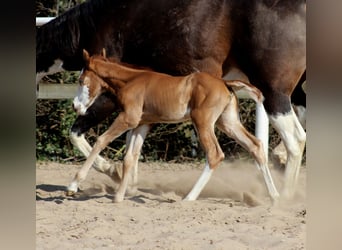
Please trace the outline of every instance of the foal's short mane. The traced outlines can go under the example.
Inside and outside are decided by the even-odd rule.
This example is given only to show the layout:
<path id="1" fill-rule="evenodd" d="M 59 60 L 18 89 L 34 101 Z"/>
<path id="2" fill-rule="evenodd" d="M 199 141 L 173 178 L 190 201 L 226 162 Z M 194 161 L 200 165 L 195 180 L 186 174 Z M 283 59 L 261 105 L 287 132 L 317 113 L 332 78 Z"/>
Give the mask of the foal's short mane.
<path id="1" fill-rule="evenodd" d="M 117 58 L 113 57 L 109 57 L 109 61 L 112 62 L 113 62 L 123 67 L 123 68 L 139 70 L 140 71 L 152 71 L 154 70 L 148 67 L 141 66 L 133 64 L 127 63 L 121 61 Z"/>
<path id="2" fill-rule="evenodd" d="M 144 71 L 154 72 L 153 69 L 146 67 L 136 65 L 128 63 L 122 62 L 119 58 L 111 56 L 112 57 L 108 57 L 101 55 L 94 55 L 89 58 L 89 61 L 94 61 L 92 62 L 96 63 L 96 60 L 103 61 L 111 63 L 114 63 L 119 66 L 125 70 L 129 71 L 146 72 Z"/>

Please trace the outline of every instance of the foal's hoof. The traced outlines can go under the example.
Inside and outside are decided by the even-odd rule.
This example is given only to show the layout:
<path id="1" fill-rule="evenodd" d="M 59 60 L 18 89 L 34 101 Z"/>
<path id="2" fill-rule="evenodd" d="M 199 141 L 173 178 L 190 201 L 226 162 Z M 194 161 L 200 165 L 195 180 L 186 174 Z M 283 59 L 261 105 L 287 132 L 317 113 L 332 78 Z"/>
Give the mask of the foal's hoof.
<path id="1" fill-rule="evenodd" d="M 113 203 L 121 203 L 124 199 L 124 197 L 119 196 L 121 195 L 118 196 L 116 195 L 113 200 Z"/>
<path id="2" fill-rule="evenodd" d="M 115 203 L 121 203 L 122 201 L 115 199 L 113 199 L 112 202 Z"/>
<path id="3" fill-rule="evenodd" d="M 77 189 L 77 191 L 73 190 L 66 189 L 68 190 L 65 191 L 65 195 L 67 196 L 74 197 L 81 194 L 83 192 L 81 190 Z"/>
<path id="4" fill-rule="evenodd" d="M 67 190 L 65 193 L 66 196 L 75 196 L 77 192 L 71 190 Z"/>
<path id="5" fill-rule="evenodd" d="M 69 186 L 66 187 L 66 193 L 65 191 L 66 196 L 75 196 L 75 194 L 79 191 L 77 183 L 76 184 L 74 180 L 73 182 L 71 182 Z"/>

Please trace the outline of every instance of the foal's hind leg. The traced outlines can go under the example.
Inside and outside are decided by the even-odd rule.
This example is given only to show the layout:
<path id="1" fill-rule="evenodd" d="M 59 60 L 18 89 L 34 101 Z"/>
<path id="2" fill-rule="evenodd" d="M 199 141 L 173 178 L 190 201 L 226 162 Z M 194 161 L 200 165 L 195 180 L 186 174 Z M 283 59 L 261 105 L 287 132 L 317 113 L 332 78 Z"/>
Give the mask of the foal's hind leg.
<path id="1" fill-rule="evenodd" d="M 275 186 L 268 167 L 267 164 L 266 155 L 263 148 L 262 142 L 253 135 L 247 131 L 240 121 L 238 112 L 237 101 L 236 99 L 233 99 L 221 116 L 217 122 L 217 127 L 228 136 L 236 140 L 237 144 L 238 143 L 249 152 L 250 152 L 255 159 L 263 175 L 269 194 L 273 200 L 277 200 L 279 194 Z"/>
<path id="2" fill-rule="evenodd" d="M 89 170 L 93 164 L 100 152 L 112 141 L 131 128 L 128 123 L 124 113 L 121 113 L 116 119 L 113 124 L 109 127 L 107 131 L 102 134 L 97 140 L 91 152 L 86 161 L 80 170 L 76 174 L 74 178 L 68 187 L 67 192 L 70 195 L 76 192 L 80 182 L 85 179 L 87 175 Z"/>
<path id="3" fill-rule="evenodd" d="M 120 202 L 123 200 L 131 177 L 131 188 L 130 192 L 132 193 L 136 192 L 138 179 L 137 180 L 138 172 L 138 162 L 142 146 L 147 134 L 150 129 L 150 125 L 145 124 L 138 127 L 132 130 L 129 145 L 126 151 L 123 164 L 123 170 L 122 179 L 115 197 L 114 202 Z M 131 171 L 132 167 L 134 168 L 132 174 Z"/>
<path id="4" fill-rule="evenodd" d="M 203 110 L 199 112 L 193 111 L 192 114 L 192 120 L 195 127 L 197 131 L 200 143 L 206 155 L 206 162 L 205 167 L 201 175 L 189 193 L 184 199 L 189 201 L 196 200 L 199 195 L 209 180 L 214 170 L 218 165 L 224 158 L 224 155 L 215 135 L 214 128 L 214 122 L 216 119 L 215 114 L 210 110 Z"/>
<path id="5" fill-rule="evenodd" d="M 150 125 L 144 124 L 146 125 L 142 125 L 137 128 L 130 131 L 129 132 L 130 134 L 129 139 L 126 143 L 126 149 L 124 159 L 123 161 L 122 176 L 128 171 L 124 169 L 128 165 L 130 169 L 132 165 L 133 167 L 133 172 L 130 172 L 129 175 L 130 179 L 127 186 L 127 191 L 129 195 L 133 195 L 135 194 L 137 190 L 138 176 L 138 163 L 141 151 L 142 146 L 147 134 L 151 127 Z M 121 177 L 121 181 L 122 183 L 122 179 Z"/>

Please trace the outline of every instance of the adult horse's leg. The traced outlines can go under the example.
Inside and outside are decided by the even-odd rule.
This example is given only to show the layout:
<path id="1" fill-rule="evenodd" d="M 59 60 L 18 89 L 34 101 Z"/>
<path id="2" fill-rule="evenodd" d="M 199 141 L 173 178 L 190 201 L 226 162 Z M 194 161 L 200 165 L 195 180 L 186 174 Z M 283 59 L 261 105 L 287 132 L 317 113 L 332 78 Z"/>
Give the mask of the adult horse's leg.
<path id="1" fill-rule="evenodd" d="M 306 128 L 306 95 L 304 87 L 304 85 L 306 81 L 306 72 L 304 72 L 304 73 L 301 77 L 291 96 L 291 101 L 293 109 L 297 116 L 299 121 L 304 129 Z M 275 165 L 282 169 L 285 167 L 286 162 L 287 158 L 287 154 L 285 146 L 282 140 L 273 150 L 272 153 L 272 159 Z"/>
<path id="2" fill-rule="evenodd" d="M 98 97 L 94 103 L 88 109 L 86 115 L 78 116 L 75 121 L 71 128 L 70 133 L 70 139 L 74 146 L 80 150 L 84 155 L 84 156 L 88 157 L 92 149 L 92 148 L 86 140 L 83 134 L 88 131 L 92 127 L 96 125 L 112 114 L 115 110 L 114 97 L 109 93 L 104 93 Z M 106 174 L 112 178 L 113 180 L 117 182 L 121 179 L 116 168 L 107 161 L 102 157 L 98 155 L 95 160 L 93 167 L 98 171 Z"/>
<path id="3" fill-rule="evenodd" d="M 127 188 L 130 182 L 130 187 L 129 191 L 131 194 L 135 193 L 137 189 L 138 175 L 138 162 L 141 151 L 142 146 L 147 134 L 151 127 L 151 126 L 146 124 L 138 127 L 130 131 L 129 141 L 127 143 L 127 148 L 126 153 L 124 158 L 122 176 L 121 182 L 117 192 L 115 196 L 114 202 L 121 202 L 124 198 Z M 134 168 L 132 173 L 130 173 L 132 167 Z"/>
<path id="4" fill-rule="evenodd" d="M 266 1 L 262 2 L 256 1 L 256 7 L 252 18 L 248 24 L 249 28 L 242 32 L 250 32 L 249 39 L 242 39 L 240 45 L 247 51 L 239 50 L 236 60 L 241 69 L 248 77 L 251 83 L 261 90 L 265 98 L 263 103 L 271 124 L 276 129 L 284 143 L 287 151 L 287 160 L 285 170 L 285 180 L 281 196 L 291 198 L 294 192 L 306 139 L 306 135 L 295 114 L 291 105 L 290 97 L 295 87 L 306 68 L 306 2 L 303 0 L 294 2 L 282 1 L 277 1 L 273 7 L 269 8 Z M 253 47 L 253 51 L 248 49 Z"/>
<path id="5" fill-rule="evenodd" d="M 272 115 L 269 116 L 271 123 L 276 130 L 279 134 L 284 143 L 285 147 L 287 151 L 287 158 L 285 170 L 285 178 L 282 193 L 283 198 L 291 198 L 295 191 L 299 172 L 301 164 L 302 156 L 304 150 L 306 138 L 306 134 L 297 117 L 291 106 L 290 111 L 284 114 Z"/>

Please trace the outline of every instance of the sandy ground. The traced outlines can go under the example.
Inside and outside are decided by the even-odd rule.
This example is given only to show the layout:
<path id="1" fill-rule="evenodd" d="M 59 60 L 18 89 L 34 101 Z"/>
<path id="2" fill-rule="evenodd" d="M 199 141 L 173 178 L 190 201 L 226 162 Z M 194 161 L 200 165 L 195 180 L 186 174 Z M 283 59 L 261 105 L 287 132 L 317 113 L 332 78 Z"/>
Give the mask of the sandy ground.
<path id="1" fill-rule="evenodd" d="M 68 165 L 46 162 L 38 162 L 36 168 L 36 249 L 186 249 L 234 249 L 280 249 L 289 250 L 306 248 L 306 210 L 305 197 L 306 167 L 301 168 L 298 190 L 293 200 L 273 206 L 268 196 L 261 175 L 252 164 L 240 162 L 229 163 L 225 162 L 220 165 L 197 201 L 187 202 L 181 200 L 191 188 L 202 171 L 204 164 L 139 163 L 139 189 L 137 194 L 126 198 L 121 204 L 111 203 L 117 186 L 110 178 L 92 169 L 87 178 L 81 185 L 82 195 L 72 198 L 65 196 L 65 188 L 81 165 Z M 272 174 L 278 189 L 281 189 L 282 174 L 272 168 Z"/>

